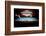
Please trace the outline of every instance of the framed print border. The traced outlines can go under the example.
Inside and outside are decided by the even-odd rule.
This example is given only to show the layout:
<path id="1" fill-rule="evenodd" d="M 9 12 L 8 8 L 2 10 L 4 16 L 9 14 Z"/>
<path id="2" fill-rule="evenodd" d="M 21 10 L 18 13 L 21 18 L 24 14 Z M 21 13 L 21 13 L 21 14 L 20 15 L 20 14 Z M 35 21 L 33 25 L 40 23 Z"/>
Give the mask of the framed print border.
<path id="1" fill-rule="evenodd" d="M 44 33 L 45 31 L 45 7 L 44 3 L 40 3 L 32 2 L 24 2 L 12 1 L 5 1 L 5 34 L 7 35 L 11 35 L 22 34 L 26 34 L 39 33 Z M 42 8 L 42 14 L 41 12 L 42 16 L 42 30 L 35 30 L 23 31 L 15 31 L 11 32 L 11 27 L 10 29 L 11 25 L 11 22 L 10 24 L 11 20 L 11 10 L 10 12 L 11 8 L 10 9 L 11 5 L 20 5 L 33 6 L 41 6 Z"/>

